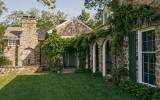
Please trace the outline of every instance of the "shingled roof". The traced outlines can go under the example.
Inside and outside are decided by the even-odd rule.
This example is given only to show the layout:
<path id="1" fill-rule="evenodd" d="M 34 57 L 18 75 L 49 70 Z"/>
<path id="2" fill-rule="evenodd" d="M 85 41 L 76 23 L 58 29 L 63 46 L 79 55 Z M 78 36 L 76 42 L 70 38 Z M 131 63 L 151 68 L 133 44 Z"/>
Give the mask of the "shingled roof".
<path id="1" fill-rule="evenodd" d="M 23 28 L 21 27 L 8 27 L 4 35 L 4 39 L 7 40 L 19 40 L 20 36 L 23 31 Z M 36 31 L 38 34 L 38 40 L 44 40 L 45 39 L 45 35 L 48 31 L 50 29 L 37 29 L 37 31 Z"/>

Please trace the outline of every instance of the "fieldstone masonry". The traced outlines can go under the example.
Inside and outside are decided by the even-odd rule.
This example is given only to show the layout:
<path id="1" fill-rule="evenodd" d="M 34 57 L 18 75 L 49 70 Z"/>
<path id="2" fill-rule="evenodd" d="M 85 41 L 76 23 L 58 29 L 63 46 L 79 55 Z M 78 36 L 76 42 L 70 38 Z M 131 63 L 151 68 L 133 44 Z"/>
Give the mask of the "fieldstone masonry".
<path id="1" fill-rule="evenodd" d="M 38 28 L 36 26 L 36 19 L 33 17 L 28 16 L 24 16 L 22 19 L 22 27 L 8 27 L 5 34 L 5 44 L 4 55 L 12 61 L 12 66 L 20 66 L 18 67 L 27 66 L 36 65 L 40 65 L 40 54 L 41 56 L 40 48 L 40 44 L 39 35 L 41 34 L 37 32 Z M 8 45 L 9 40 L 10 41 L 16 41 L 16 45 Z"/>
<path id="2" fill-rule="evenodd" d="M 6 66 L 4 67 L 0 67 L 0 74 L 26 74 L 30 73 L 41 72 L 42 71 L 42 67 L 36 66 L 30 66 L 18 67 Z"/>

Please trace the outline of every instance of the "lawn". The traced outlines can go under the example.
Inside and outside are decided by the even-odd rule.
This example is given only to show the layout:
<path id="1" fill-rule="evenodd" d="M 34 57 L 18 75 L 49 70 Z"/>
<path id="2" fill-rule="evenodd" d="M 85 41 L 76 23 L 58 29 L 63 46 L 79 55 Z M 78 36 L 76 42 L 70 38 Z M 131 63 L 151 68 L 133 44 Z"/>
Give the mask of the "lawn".
<path id="1" fill-rule="evenodd" d="M 90 74 L 82 74 L 78 73 L 70 74 L 62 74 L 58 75 L 49 73 L 39 73 L 41 74 L 23 75 L 10 75 L 0 76 L 0 100 L 136 100 L 135 98 L 123 92 L 115 86 L 110 83 L 105 82 L 102 77 L 94 77 Z"/>

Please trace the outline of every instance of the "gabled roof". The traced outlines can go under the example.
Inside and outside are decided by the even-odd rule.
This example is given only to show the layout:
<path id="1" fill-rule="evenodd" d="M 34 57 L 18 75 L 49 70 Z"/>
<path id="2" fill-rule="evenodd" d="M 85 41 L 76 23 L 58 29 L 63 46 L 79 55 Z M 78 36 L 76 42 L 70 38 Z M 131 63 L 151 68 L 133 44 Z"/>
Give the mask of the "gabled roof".
<path id="1" fill-rule="evenodd" d="M 5 30 L 4 39 L 11 40 L 19 40 L 21 33 L 22 35 L 23 29 L 22 27 L 8 27 L 6 31 Z M 48 32 L 49 29 L 37 29 L 36 31 L 38 34 L 38 40 L 44 40 L 47 32 Z"/>
<path id="2" fill-rule="evenodd" d="M 66 21 L 56 27 L 57 32 L 61 34 L 63 36 L 72 36 L 79 33 L 88 33 L 92 31 L 92 29 L 82 22 L 76 18 L 72 18 L 72 19 Z M 73 29 L 73 32 L 71 32 L 70 33 L 70 28 L 71 30 L 72 31 Z"/>
<path id="3" fill-rule="evenodd" d="M 65 27 L 65 26 L 73 21 L 77 21 L 89 29 L 92 30 L 92 29 L 81 21 L 74 17 L 74 18 L 71 19 L 64 22 L 56 27 L 56 29 L 62 28 Z"/>
<path id="4" fill-rule="evenodd" d="M 18 40 L 20 36 L 21 32 L 22 34 L 23 29 L 20 27 L 8 27 L 4 35 L 4 39 L 9 39 Z"/>

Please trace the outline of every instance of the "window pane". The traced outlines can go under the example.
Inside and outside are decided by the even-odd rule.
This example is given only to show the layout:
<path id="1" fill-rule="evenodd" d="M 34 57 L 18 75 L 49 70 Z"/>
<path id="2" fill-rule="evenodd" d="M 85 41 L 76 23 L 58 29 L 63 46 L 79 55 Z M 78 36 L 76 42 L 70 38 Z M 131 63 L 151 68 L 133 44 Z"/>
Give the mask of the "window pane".
<path id="1" fill-rule="evenodd" d="M 148 47 L 148 51 L 153 51 L 153 41 L 148 41 L 147 47 L 148 45 L 147 49 Z"/>
<path id="2" fill-rule="evenodd" d="M 149 62 L 151 63 L 155 63 L 156 58 L 155 53 L 150 53 L 149 56 Z"/>
<path id="3" fill-rule="evenodd" d="M 155 64 L 149 64 L 149 72 L 150 74 L 154 74 L 155 72 Z"/>
<path id="4" fill-rule="evenodd" d="M 144 72 L 148 73 L 148 63 L 144 63 L 143 70 L 144 68 Z"/>
<path id="5" fill-rule="evenodd" d="M 143 73 L 142 71 L 143 75 L 143 82 L 151 84 L 153 84 L 154 86 L 155 82 L 155 65 L 156 61 L 155 46 L 155 35 L 153 30 L 151 31 L 143 32 L 142 35 L 142 59 L 143 69 L 142 67 L 143 71 L 142 69 Z"/>
<path id="6" fill-rule="evenodd" d="M 150 74 L 149 77 L 149 84 L 151 84 L 155 85 L 155 76 Z"/>
<path id="7" fill-rule="evenodd" d="M 148 74 L 144 73 L 144 80 L 142 80 L 146 83 L 148 83 Z"/>
<path id="8" fill-rule="evenodd" d="M 143 48 L 142 46 L 143 50 L 142 48 L 143 51 L 147 51 L 147 43 L 145 42 L 143 42 Z"/>

